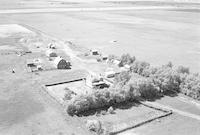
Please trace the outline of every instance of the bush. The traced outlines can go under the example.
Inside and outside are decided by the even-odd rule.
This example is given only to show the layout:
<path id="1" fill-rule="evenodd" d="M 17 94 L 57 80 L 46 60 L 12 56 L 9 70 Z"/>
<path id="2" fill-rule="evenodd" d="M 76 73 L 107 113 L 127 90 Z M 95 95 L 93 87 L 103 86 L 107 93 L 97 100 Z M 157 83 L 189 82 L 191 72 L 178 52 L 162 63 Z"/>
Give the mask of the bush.
<path id="1" fill-rule="evenodd" d="M 135 60 L 136 59 L 135 56 L 131 57 L 130 54 L 123 54 L 121 57 L 120 61 L 119 66 L 122 67 L 127 64 L 129 65 L 133 63 Z"/>
<path id="2" fill-rule="evenodd" d="M 158 70 L 153 74 L 149 76 L 153 79 L 153 80 L 156 86 L 160 88 L 159 89 L 163 92 L 166 93 L 170 91 L 174 91 L 178 92 L 179 91 L 180 79 L 180 75 L 175 71 L 171 68 L 166 66 L 164 67 L 158 68 Z"/>
<path id="3" fill-rule="evenodd" d="M 200 100 L 200 76 L 198 75 L 191 74 L 189 75 L 186 74 L 181 76 L 181 80 L 180 89 L 182 93 L 195 99 L 196 99 Z"/>
<path id="4" fill-rule="evenodd" d="M 114 110 L 112 106 L 108 108 L 107 112 L 111 114 L 114 114 Z"/>
<path id="5" fill-rule="evenodd" d="M 126 82 L 128 82 L 131 77 L 130 73 L 125 71 L 123 72 L 119 73 L 121 74 L 116 75 L 114 79 L 114 83 L 117 84 L 117 83 L 122 85 L 122 86 L 126 84 Z"/>
<path id="6" fill-rule="evenodd" d="M 138 98 L 138 93 L 129 86 L 127 85 L 125 85 L 125 86 L 119 89 L 115 88 L 104 89 L 98 90 L 98 89 L 87 95 L 81 95 L 76 97 L 68 103 L 67 109 L 66 109 L 69 115 L 74 116 L 72 115 L 77 115 L 89 110 L 94 109 L 111 106 L 115 104 L 120 103 L 131 100 L 136 99 L 137 96 Z"/>
<path id="7" fill-rule="evenodd" d="M 177 68 L 177 72 L 179 73 L 186 74 L 184 73 L 188 74 L 190 73 L 190 72 L 188 67 L 180 66 Z"/>
<path id="8" fill-rule="evenodd" d="M 151 78 L 147 78 L 140 76 L 133 76 L 129 82 L 129 83 L 134 90 L 139 92 L 140 93 L 140 97 L 142 97 L 144 99 L 154 99 L 160 95 L 160 89 L 156 86 Z"/>
<path id="9" fill-rule="evenodd" d="M 142 61 L 138 61 L 134 62 L 131 66 L 131 71 L 134 73 L 138 73 L 139 75 L 143 75 L 142 74 L 144 70 L 149 68 L 150 66 L 150 64 L 146 62 Z"/>
<path id="10" fill-rule="evenodd" d="M 92 131 L 98 133 L 98 134 L 102 132 L 102 123 L 98 120 L 87 120 L 86 125 L 87 129 L 90 131 Z"/>
<path id="11" fill-rule="evenodd" d="M 141 74 L 141 75 L 145 77 L 149 77 L 156 73 L 158 69 L 159 68 L 152 67 L 148 67 L 150 68 L 145 68 Z"/>

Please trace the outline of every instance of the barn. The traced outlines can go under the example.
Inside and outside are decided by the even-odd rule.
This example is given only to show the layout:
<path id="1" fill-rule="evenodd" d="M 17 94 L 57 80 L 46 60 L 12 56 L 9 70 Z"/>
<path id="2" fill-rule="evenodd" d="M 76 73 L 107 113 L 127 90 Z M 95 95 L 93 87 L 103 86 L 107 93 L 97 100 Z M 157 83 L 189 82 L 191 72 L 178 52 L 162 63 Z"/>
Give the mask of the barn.
<path id="1" fill-rule="evenodd" d="M 69 63 L 71 62 L 69 62 L 64 59 L 60 57 L 56 57 L 54 60 L 54 64 L 57 69 L 70 69 L 71 64 Z"/>
<path id="2" fill-rule="evenodd" d="M 57 57 L 57 54 L 52 50 L 50 49 L 46 51 L 46 56 L 51 57 Z"/>

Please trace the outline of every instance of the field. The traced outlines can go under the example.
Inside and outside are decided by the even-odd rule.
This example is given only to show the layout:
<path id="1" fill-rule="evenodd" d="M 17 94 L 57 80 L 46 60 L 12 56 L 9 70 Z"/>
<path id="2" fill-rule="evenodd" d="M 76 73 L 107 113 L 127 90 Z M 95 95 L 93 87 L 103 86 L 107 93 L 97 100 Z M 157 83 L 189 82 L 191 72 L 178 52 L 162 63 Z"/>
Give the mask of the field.
<path id="1" fill-rule="evenodd" d="M 20 47 L 19 41 L 14 39 L 16 39 L 15 33 L 22 33 L 21 29 L 19 29 L 11 34 L 11 36 L 6 33 L 7 36 L 9 36 L 10 40 L 8 40 L 6 36 L 2 36 L 0 41 L 1 43 L 0 47 L 1 51 L 0 64 L 0 74 L 1 72 L 0 81 L 0 89 L 1 87 L 0 96 L 0 135 L 12 135 L 17 134 L 23 135 L 44 134 L 59 135 L 64 133 L 69 134 L 75 133 L 76 134 L 90 134 L 85 130 L 79 125 L 75 119 L 71 120 L 62 114 L 63 110 L 59 104 L 52 99 L 49 95 L 45 93 L 40 83 L 43 77 L 42 75 L 33 73 L 28 73 L 26 67 L 26 60 L 30 58 L 41 56 L 41 53 L 35 52 L 19 56 L 18 52 L 23 51 L 24 47 Z M 10 44 L 6 44 L 7 53 L 5 56 L 5 44 L 3 43 L 8 43 Z M 76 125 L 77 126 L 72 126 L 72 120 Z M 12 69 L 14 69 L 16 73 L 12 73 Z M 3 31 L 1 31 L 1 35 L 3 35 Z M 70 124 L 66 121 L 70 120 Z M 46 71 L 45 74 L 46 76 L 48 71 Z M 61 71 L 62 73 L 68 71 Z M 18 53 L 10 53 L 12 52 L 16 52 Z M 54 73 L 49 73 L 52 75 Z M 68 128 L 65 126 L 68 125 Z"/>
<path id="2" fill-rule="evenodd" d="M 71 117 L 64 112 L 63 107 L 48 94 L 44 90 L 41 86 L 52 84 L 78 79 L 85 77 L 87 73 L 86 69 L 90 70 L 96 73 L 104 72 L 107 67 L 106 63 L 99 63 L 85 59 L 76 58 L 67 45 L 65 46 L 65 41 L 71 41 L 77 46 L 76 50 L 98 49 L 107 54 L 113 54 L 120 55 L 123 53 L 129 53 L 136 56 L 137 60 L 144 60 L 156 66 L 172 61 L 175 66 L 182 65 L 190 67 L 192 72 L 200 72 L 200 37 L 200 22 L 199 1 L 194 0 L 190 3 L 180 2 L 171 3 L 171 0 L 165 3 L 161 0 L 156 2 L 139 2 L 119 0 L 112 1 L 90 0 L 85 1 L 79 0 L 74 1 L 56 0 L 40 0 L 35 1 L 31 0 L 1 0 L 0 5 L 0 91 L 0 135 L 73 135 L 88 135 L 92 134 L 85 128 L 85 120 L 92 119 L 98 119 L 108 123 L 120 123 L 127 122 L 148 116 L 148 114 L 160 114 L 155 111 L 141 105 L 134 105 L 128 108 L 116 108 L 115 114 L 109 114 L 97 116 L 94 113 L 87 116 L 79 117 Z M 174 97 L 165 97 L 155 101 L 155 103 L 161 104 L 169 107 L 175 110 L 172 115 L 122 133 L 120 135 L 167 135 L 169 134 L 176 135 L 180 134 L 185 135 L 199 135 L 200 131 L 199 112 L 199 103 L 191 101 L 181 95 Z M 27 73 L 26 60 L 32 58 L 39 58 L 47 60 L 44 54 L 45 46 L 38 48 L 34 44 L 30 45 L 18 42 L 20 38 L 19 35 L 24 33 L 28 35 L 36 32 L 46 34 L 52 40 L 58 39 L 63 47 L 60 53 L 67 56 L 73 57 L 72 65 L 73 71 L 63 70 L 55 70 L 32 73 Z M 98 10 L 96 7 L 134 7 L 130 10 Z M 57 91 L 67 86 L 72 89 L 86 89 L 75 83 L 54 87 Z M 19 56 L 19 52 L 29 49 L 35 53 Z M 94 11 L 82 11 L 84 8 L 95 7 Z M 63 11 L 63 9 L 69 9 L 77 7 L 76 11 Z M 29 13 L 22 13 L 20 9 L 24 9 Z M 13 68 L 16 73 L 11 73 Z M 50 10 L 47 14 L 46 10 Z"/>
<path id="3" fill-rule="evenodd" d="M 136 11 L 94 12 L 89 12 L 59 13 L 21 14 L 1 15 L 0 22 L 4 24 L 7 23 L 20 23 L 29 25 L 53 36 L 63 40 L 69 40 L 75 43 L 75 44 L 89 48 L 97 48 L 102 50 L 108 54 L 115 54 L 119 55 L 123 53 L 129 53 L 136 56 L 140 60 L 145 60 L 149 62 L 153 65 L 158 65 L 167 63 L 168 61 L 172 61 L 176 65 L 182 65 L 189 66 L 193 72 L 199 72 L 200 66 L 198 62 L 200 57 L 199 48 L 199 31 L 200 15 L 198 11 L 193 12 L 172 10 L 144 10 L 140 11 L 134 10 Z M 110 41 L 116 40 L 118 41 L 114 43 Z M 59 22 L 56 21 L 58 18 Z M 54 27 L 54 29 L 50 28 Z"/>
<path id="4" fill-rule="evenodd" d="M 178 135 L 176 134 L 186 135 L 190 134 L 194 135 L 198 135 L 200 131 L 199 130 L 198 128 L 194 128 L 193 124 L 194 125 L 198 125 L 200 124 L 199 121 L 191 119 L 190 118 L 175 114 L 174 114 L 170 116 L 162 119 L 159 120 L 161 121 L 154 121 L 150 123 L 145 125 L 126 132 L 119 134 L 122 135 L 155 135 L 160 134 L 165 135 L 174 134 Z"/>

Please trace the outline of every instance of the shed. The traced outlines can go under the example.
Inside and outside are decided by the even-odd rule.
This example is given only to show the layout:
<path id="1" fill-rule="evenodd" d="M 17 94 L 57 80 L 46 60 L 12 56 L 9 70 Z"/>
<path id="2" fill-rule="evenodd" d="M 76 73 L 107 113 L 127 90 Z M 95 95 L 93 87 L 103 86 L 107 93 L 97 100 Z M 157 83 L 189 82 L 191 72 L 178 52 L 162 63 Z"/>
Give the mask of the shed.
<path id="1" fill-rule="evenodd" d="M 31 59 L 27 59 L 26 63 L 27 65 L 27 67 L 35 67 L 36 66 L 35 62 Z"/>
<path id="2" fill-rule="evenodd" d="M 60 57 L 56 57 L 54 60 L 54 64 L 57 69 L 69 69 L 71 65 L 69 61 L 67 61 L 64 59 Z"/>
<path id="3" fill-rule="evenodd" d="M 99 54 L 98 50 L 94 49 L 92 50 L 90 50 L 91 55 L 99 55 Z"/>
<path id="4" fill-rule="evenodd" d="M 46 51 L 46 56 L 51 57 L 57 57 L 57 54 L 52 50 L 50 49 Z"/>
<path id="5" fill-rule="evenodd" d="M 102 55 L 102 60 L 107 60 L 108 58 L 108 56 L 106 55 Z"/>

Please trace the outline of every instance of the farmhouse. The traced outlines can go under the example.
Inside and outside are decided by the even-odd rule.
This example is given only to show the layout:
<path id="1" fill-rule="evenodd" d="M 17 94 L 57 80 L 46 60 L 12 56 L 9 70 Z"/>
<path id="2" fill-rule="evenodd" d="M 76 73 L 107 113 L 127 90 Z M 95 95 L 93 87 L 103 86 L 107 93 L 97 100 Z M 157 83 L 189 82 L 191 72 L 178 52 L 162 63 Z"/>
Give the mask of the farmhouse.
<path id="1" fill-rule="evenodd" d="M 85 82 L 87 86 L 91 88 L 98 87 L 104 87 L 106 85 L 104 81 L 102 80 L 104 79 L 97 76 L 94 76 L 90 74 L 90 76 L 89 74 L 86 78 L 86 82 Z"/>
<path id="2" fill-rule="evenodd" d="M 57 54 L 52 50 L 50 49 L 46 51 L 46 56 L 51 57 L 57 57 Z"/>
<path id="3" fill-rule="evenodd" d="M 71 62 L 69 62 L 64 59 L 60 57 L 56 57 L 53 62 L 54 62 L 55 67 L 58 69 L 70 69 L 71 64 L 69 63 Z"/>

